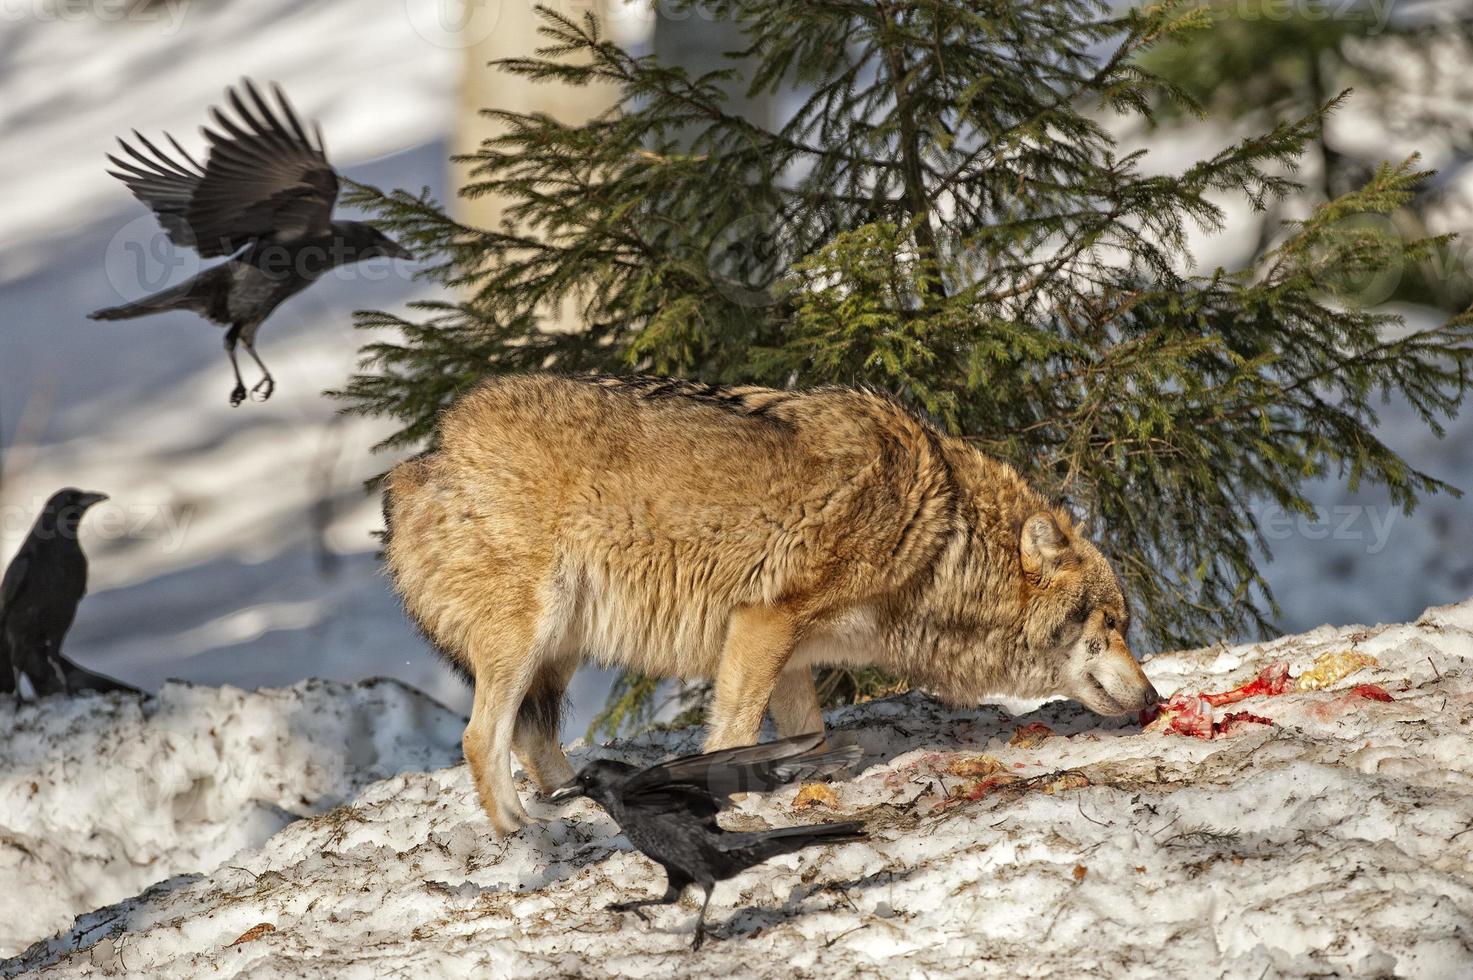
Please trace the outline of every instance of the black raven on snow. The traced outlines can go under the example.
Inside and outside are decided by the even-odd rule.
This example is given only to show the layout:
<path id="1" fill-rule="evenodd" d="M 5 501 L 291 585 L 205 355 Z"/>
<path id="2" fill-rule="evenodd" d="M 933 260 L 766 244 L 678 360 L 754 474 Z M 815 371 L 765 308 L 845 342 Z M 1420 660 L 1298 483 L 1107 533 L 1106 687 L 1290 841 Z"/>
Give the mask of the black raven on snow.
<path id="1" fill-rule="evenodd" d="M 731 803 L 730 794 L 772 790 L 786 784 L 827 774 L 859 759 L 858 745 L 817 752 L 825 736 L 815 733 L 767 743 L 684 757 L 643 769 L 613 760 L 594 760 L 548 798 L 554 802 L 586 795 L 606 810 L 636 848 L 665 868 L 668 886 L 662 898 L 612 904 L 611 911 L 633 911 L 644 919 L 644 907 L 676 903 L 689 884 L 699 885 L 705 893 L 692 948 L 697 950 L 704 940 L 704 919 L 714 885 L 773 857 L 816 845 L 865 840 L 862 822 L 794 826 L 754 832 L 728 832 L 716 824 L 716 813 Z"/>
<path id="2" fill-rule="evenodd" d="M 211 149 L 203 168 L 169 135 L 177 160 L 134 130 L 134 138 L 151 156 L 124 140 L 118 140 L 127 158 L 107 156 L 116 169 L 109 171 L 154 211 L 172 243 L 194 248 L 202 258 L 232 257 L 180 284 L 137 301 L 92 312 L 91 319 L 122 319 L 172 310 L 190 310 L 226 327 L 225 345 L 237 381 L 230 400 L 236 407 L 247 397 L 234 350 L 241 342 L 264 374 L 252 390 L 269 399 L 275 382 L 254 349 L 255 332 L 278 305 L 335 267 L 375 257 L 412 258 L 412 253 L 366 222 L 331 220 L 340 181 L 325 155 L 319 126 L 309 135 L 278 86 L 272 86 L 279 108 L 279 116 L 248 79 L 241 82 L 250 104 L 233 88 L 225 94 L 238 119 L 214 107 L 210 114 L 223 132 L 204 128 Z"/>
<path id="3" fill-rule="evenodd" d="M 20 674 L 27 676 L 37 696 L 83 690 L 110 691 L 137 691 L 129 685 L 86 670 L 61 654 L 62 642 L 72 624 L 78 604 L 86 592 L 87 561 L 78 541 L 78 529 L 86 510 L 108 497 L 67 487 L 49 498 L 31 531 L 0 580 L 0 693 L 18 692 Z"/>

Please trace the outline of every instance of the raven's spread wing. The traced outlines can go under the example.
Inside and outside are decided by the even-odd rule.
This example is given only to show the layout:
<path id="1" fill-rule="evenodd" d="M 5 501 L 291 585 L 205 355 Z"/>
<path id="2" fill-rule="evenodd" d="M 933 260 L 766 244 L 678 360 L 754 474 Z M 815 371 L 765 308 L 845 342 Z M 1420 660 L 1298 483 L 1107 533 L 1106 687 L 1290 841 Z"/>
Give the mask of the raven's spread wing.
<path id="1" fill-rule="evenodd" d="M 310 137 L 278 86 L 272 88 L 289 128 L 284 125 L 249 80 L 242 82 L 258 114 L 253 114 L 235 90 L 227 91 L 227 98 L 244 123 L 244 127 L 216 107 L 211 116 L 229 135 L 205 129 L 212 146 L 203 178 L 191 202 L 187 217 L 202 247 L 213 241 L 232 241 L 225 255 L 252 239 L 269 236 L 284 239 L 327 233 L 338 188 L 338 177 L 326 159 L 319 129 Z"/>
<path id="2" fill-rule="evenodd" d="M 120 148 L 128 155 L 127 161 L 108 153 L 108 160 L 117 168 L 108 172 L 124 182 L 135 196 L 153 210 L 170 240 L 176 244 L 191 247 L 195 245 L 196 237 L 188 222 L 187 213 L 195 192 L 203 177 L 203 169 L 171 136 L 165 135 L 183 162 L 172 158 L 135 130 L 134 138 L 151 154 L 152 158 L 125 140 L 119 139 Z"/>
<path id="3" fill-rule="evenodd" d="M 135 137 L 153 157 L 120 140 L 130 159 L 108 158 L 118 169 L 110 172 L 124 181 L 136 196 L 155 211 L 172 242 L 193 247 L 205 258 L 230 255 L 255 239 L 269 237 L 285 240 L 328 232 L 339 179 L 326 158 L 319 128 L 309 134 L 278 86 L 272 86 L 278 108 L 274 111 L 249 79 L 241 83 L 249 102 L 234 88 L 225 92 L 234 117 L 214 107 L 210 114 L 222 132 L 207 127 L 204 132 L 212 147 L 203 169 L 170 137 L 170 142 L 183 160 L 174 159 L 135 132 Z"/>
<path id="4" fill-rule="evenodd" d="M 678 758 L 652 766 L 632 776 L 621 788 L 625 797 L 672 793 L 705 795 L 717 806 L 724 806 L 732 794 L 746 792 L 766 792 L 798 780 L 813 778 L 832 772 L 857 760 L 862 752 L 856 744 L 819 752 L 814 750 L 824 741 L 823 733 L 813 733 L 761 744 Z"/>

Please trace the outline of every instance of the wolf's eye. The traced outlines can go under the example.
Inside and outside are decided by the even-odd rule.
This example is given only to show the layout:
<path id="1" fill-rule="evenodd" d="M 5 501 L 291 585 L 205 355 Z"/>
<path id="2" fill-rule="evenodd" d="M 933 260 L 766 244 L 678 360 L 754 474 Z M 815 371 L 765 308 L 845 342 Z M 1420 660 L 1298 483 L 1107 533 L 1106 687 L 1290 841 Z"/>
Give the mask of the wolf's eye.
<path id="1" fill-rule="evenodd" d="M 1107 629 L 1112 631 L 1116 629 L 1118 624 L 1116 619 L 1111 615 L 1107 614 L 1105 618 L 1104 623 Z"/>

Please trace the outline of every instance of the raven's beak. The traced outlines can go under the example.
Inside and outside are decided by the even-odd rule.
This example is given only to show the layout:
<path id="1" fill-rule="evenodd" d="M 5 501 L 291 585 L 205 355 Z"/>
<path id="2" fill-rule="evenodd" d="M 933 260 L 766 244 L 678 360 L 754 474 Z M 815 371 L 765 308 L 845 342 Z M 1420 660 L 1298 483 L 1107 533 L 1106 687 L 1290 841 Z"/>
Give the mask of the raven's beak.
<path id="1" fill-rule="evenodd" d="M 584 795 L 583 787 L 575 780 L 567 783 L 552 792 L 547 798 L 548 802 L 555 803 L 561 803 Z"/>
<path id="2" fill-rule="evenodd" d="M 414 260 L 415 256 L 413 252 L 404 246 L 389 239 L 384 249 L 386 257 L 408 260 Z"/>
<path id="3" fill-rule="evenodd" d="M 110 499 L 108 495 L 101 493 L 83 493 L 78 498 L 78 504 L 84 510 L 98 504 L 106 501 Z"/>

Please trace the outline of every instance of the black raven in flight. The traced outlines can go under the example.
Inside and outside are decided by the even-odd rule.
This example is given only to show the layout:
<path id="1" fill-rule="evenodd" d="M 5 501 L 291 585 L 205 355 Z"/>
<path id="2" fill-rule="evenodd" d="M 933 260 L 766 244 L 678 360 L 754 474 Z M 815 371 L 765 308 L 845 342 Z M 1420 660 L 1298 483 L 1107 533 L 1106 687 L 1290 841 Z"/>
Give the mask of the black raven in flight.
<path id="1" fill-rule="evenodd" d="M 86 690 L 109 691 L 137 691 L 130 686 L 84 669 L 61 654 L 61 644 L 72 624 L 78 604 L 86 593 L 87 561 L 76 536 L 85 511 L 108 497 L 67 487 L 50 497 L 28 536 L 0 580 L 0 693 L 16 693 L 22 673 L 28 678 L 37 696 Z"/>
<path id="2" fill-rule="evenodd" d="M 210 112 L 219 129 L 203 129 L 211 147 L 203 168 L 169 135 L 175 158 L 135 131 L 138 147 L 119 139 L 125 158 L 109 155 L 116 176 L 155 213 L 172 243 L 194 248 L 202 258 L 232 257 L 176 286 L 134 302 L 93 312 L 91 319 L 122 319 L 171 310 L 190 310 L 226 327 L 225 344 L 237 380 L 230 403 L 238 406 L 247 396 L 234 351 L 241 342 L 264 374 L 252 390 L 264 400 L 274 391 L 274 380 L 253 347 L 260 324 L 284 301 L 335 267 L 375 257 L 412 258 L 412 253 L 366 222 L 331 220 L 339 185 L 338 176 L 327 160 L 319 126 L 309 135 L 278 86 L 272 86 L 279 111 L 270 106 L 250 80 L 242 80 L 242 92 L 230 88 L 225 94 L 235 118 L 215 107 Z"/>
<path id="3" fill-rule="evenodd" d="M 697 883 L 705 893 L 692 948 L 697 950 L 704 940 L 704 919 L 714 885 L 773 857 L 815 845 L 842 843 L 866 839 L 861 821 L 788 827 L 752 832 L 729 832 L 717 825 L 716 816 L 734 793 L 767 791 L 795 781 L 825 775 L 857 760 L 861 753 L 856 745 L 821 752 L 822 732 L 767 743 L 684 757 L 644 769 L 612 760 L 597 760 L 585 766 L 575 778 L 549 796 L 553 802 L 586 795 L 607 810 L 633 846 L 664 867 L 668 884 L 664 897 L 610 905 L 613 911 L 632 911 L 644 918 L 643 907 L 676 903 L 687 886 Z"/>

